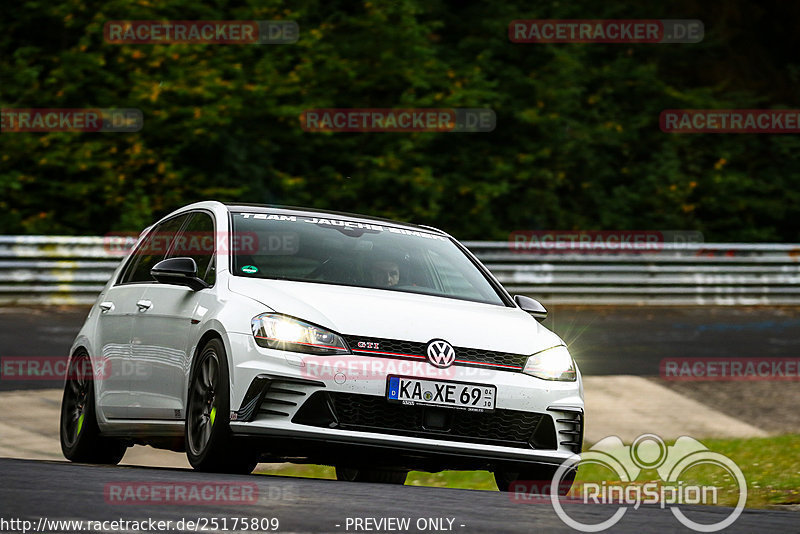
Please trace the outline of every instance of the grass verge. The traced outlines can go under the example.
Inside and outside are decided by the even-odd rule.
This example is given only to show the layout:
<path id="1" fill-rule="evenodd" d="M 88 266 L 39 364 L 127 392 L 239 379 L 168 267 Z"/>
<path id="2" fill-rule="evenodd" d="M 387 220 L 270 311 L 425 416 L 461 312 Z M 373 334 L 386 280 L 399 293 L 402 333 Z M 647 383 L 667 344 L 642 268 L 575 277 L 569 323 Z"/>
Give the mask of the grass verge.
<path id="1" fill-rule="evenodd" d="M 765 438 L 731 439 L 709 439 L 700 441 L 710 450 L 728 457 L 736 463 L 743 472 L 748 486 L 747 508 L 767 508 L 785 505 L 800 505 L 800 434 Z M 434 473 L 413 471 L 409 475 L 406 485 L 457 488 L 480 490 L 497 490 L 492 474 L 485 471 L 449 471 Z M 734 506 L 738 498 L 738 491 L 735 481 L 720 469 L 713 466 L 701 466 L 689 469 L 679 478 L 686 485 L 713 486 L 718 488 L 717 505 Z M 272 469 L 262 463 L 259 473 L 327 479 L 335 479 L 334 468 L 325 466 L 281 464 Z M 593 465 L 585 465 L 579 471 L 576 482 L 612 483 L 619 479 L 606 469 Z M 647 470 L 640 473 L 634 483 L 657 482 L 661 480 L 655 470 Z"/>

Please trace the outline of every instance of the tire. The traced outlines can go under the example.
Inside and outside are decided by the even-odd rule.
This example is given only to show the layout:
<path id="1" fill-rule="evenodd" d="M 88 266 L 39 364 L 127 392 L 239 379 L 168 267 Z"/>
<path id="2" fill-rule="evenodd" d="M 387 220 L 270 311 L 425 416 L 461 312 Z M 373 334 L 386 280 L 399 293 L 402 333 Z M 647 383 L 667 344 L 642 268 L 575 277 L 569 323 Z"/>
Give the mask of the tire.
<path id="1" fill-rule="evenodd" d="M 229 374 L 225 349 L 220 339 L 212 339 L 203 348 L 193 366 L 188 389 L 185 429 L 185 447 L 188 460 L 195 470 L 209 472 L 247 474 L 251 473 L 257 464 L 257 455 L 237 442 L 231 433 L 229 423 L 230 406 L 229 389 Z"/>
<path id="2" fill-rule="evenodd" d="M 62 452 L 65 458 L 73 462 L 113 465 L 119 464 L 124 455 L 127 447 L 123 441 L 101 436 L 97 422 L 93 379 L 94 375 L 90 357 L 86 351 L 79 351 L 74 354 L 69 363 L 60 412 L 60 440 Z"/>
<path id="3" fill-rule="evenodd" d="M 377 469 L 369 469 L 342 467 L 337 466 L 336 471 L 337 480 L 343 481 L 360 482 L 367 482 L 393 484 L 403 485 L 406 481 L 408 472 L 401 470 Z"/>
<path id="4" fill-rule="evenodd" d="M 557 468 L 556 466 L 540 465 L 542 466 L 528 468 L 521 471 L 508 471 L 503 469 L 499 469 L 494 472 L 494 477 L 499 491 L 504 492 L 514 491 L 514 482 L 519 481 L 532 481 L 540 487 L 549 487 Z M 561 481 L 558 492 L 559 496 L 566 496 L 575 480 L 576 470 L 572 469 L 565 474 Z"/>

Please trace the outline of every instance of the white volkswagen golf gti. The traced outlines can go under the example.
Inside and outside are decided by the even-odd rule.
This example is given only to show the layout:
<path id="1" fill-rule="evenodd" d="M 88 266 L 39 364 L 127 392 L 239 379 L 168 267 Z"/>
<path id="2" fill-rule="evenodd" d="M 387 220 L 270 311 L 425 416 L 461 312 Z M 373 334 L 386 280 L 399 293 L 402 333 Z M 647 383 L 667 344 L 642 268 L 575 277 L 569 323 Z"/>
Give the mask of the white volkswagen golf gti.
<path id="1" fill-rule="evenodd" d="M 72 346 L 60 420 L 61 447 L 67 460 L 116 464 L 129 446 L 141 443 L 186 453 L 192 466 L 203 471 L 249 473 L 258 462 L 318 463 L 335 466 L 338 479 L 403 483 L 409 470 L 486 469 L 493 472 L 499 488 L 506 491 L 513 480 L 549 480 L 559 465 L 582 449 L 584 404 L 581 375 L 563 340 L 540 324 L 547 312 L 535 299 L 509 295 L 487 269 L 456 239 L 434 228 L 342 213 L 202 201 L 179 209 L 147 229 L 104 288 Z"/>

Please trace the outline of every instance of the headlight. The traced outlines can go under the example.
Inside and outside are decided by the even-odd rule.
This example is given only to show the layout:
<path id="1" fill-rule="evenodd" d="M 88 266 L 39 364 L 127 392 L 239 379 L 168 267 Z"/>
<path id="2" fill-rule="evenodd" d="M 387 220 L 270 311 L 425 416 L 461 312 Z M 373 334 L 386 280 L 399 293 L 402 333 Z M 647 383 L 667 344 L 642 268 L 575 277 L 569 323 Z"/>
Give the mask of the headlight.
<path id="1" fill-rule="evenodd" d="M 334 333 L 306 322 L 279 314 L 265 313 L 253 318 L 251 324 L 253 334 L 258 345 L 269 348 L 321 355 L 332 355 L 349 353 L 343 339 Z"/>
<path id="2" fill-rule="evenodd" d="M 529 357 L 523 370 L 524 373 L 546 380 L 571 381 L 576 380 L 576 372 L 574 362 L 569 352 L 565 346 L 559 346 L 544 350 Z"/>

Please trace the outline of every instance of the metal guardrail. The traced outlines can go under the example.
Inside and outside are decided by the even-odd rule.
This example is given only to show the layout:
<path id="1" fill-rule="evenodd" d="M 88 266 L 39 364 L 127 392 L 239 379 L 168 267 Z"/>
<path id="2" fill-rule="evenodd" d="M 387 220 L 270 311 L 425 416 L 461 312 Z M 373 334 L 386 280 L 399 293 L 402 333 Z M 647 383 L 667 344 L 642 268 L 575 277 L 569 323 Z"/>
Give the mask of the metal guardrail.
<path id="1" fill-rule="evenodd" d="M 0 305 L 19 304 L 40 304 L 55 305 L 92 304 L 123 257 L 109 246 L 109 240 L 102 237 L 36 236 L 0 236 Z"/>
<path id="2" fill-rule="evenodd" d="M 508 242 L 465 242 L 510 292 L 531 295 L 549 304 L 660 305 L 800 305 L 800 244 L 694 243 L 662 243 L 656 251 L 644 245 L 636 252 L 616 252 L 603 249 L 606 245 L 597 246 L 597 250 L 567 253 L 557 250 L 532 252 Z"/>
<path id="3" fill-rule="evenodd" d="M 508 242 L 479 242 L 465 243 L 487 266 L 510 292 L 533 296 L 546 304 L 629 305 L 800 305 L 800 244 L 729 244 L 707 243 L 680 244 L 664 243 L 657 251 L 644 249 L 638 252 L 584 251 L 577 253 L 516 249 Z M 92 304 L 121 259 L 119 243 L 101 237 L 30 236 L 0 236 L 0 305 L 19 304 L 46 304 L 51 305 Z"/>

